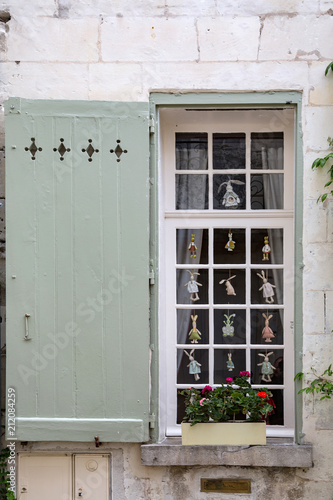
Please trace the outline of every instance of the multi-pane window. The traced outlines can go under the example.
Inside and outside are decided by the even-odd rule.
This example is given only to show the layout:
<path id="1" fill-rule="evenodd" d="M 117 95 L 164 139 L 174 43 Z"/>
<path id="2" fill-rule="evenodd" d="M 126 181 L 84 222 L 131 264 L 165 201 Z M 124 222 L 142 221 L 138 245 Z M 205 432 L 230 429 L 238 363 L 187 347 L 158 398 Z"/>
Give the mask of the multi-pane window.
<path id="1" fill-rule="evenodd" d="M 176 110 L 166 109 L 160 111 L 161 127 L 161 162 L 163 185 L 161 210 L 162 228 L 160 244 L 161 264 L 161 313 L 160 328 L 162 332 L 161 352 L 162 384 L 166 384 L 165 398 L 167 403 L 166 427 L 169 435 L 178 434 L 184 411 L 180 390 L 189 386 L 203 387 L 207 384 L 214 386 L 225 383 L 227 377 L 234 377 L 244 370 L 250 371 L 252 384 L 258 388 L 265 386 L 270 388 L 276 407 L 268 422 L 270 435 L 290 434 L 293 426 L 293 168 L 294 161 L 293 132 L 293 110 Z"/>

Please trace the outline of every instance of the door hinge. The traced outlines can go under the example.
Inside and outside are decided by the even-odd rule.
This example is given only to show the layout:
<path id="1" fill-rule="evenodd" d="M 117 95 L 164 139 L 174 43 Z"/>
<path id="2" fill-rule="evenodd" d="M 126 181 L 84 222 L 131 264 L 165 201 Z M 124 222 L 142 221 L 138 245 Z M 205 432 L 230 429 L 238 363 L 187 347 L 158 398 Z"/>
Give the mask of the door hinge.
<path id="1" fill-rule="evenodd" d="M 150 285 L 154 285 L 155 283 L 155 274 L 153 266 L 153 262 L 151 260 L 150 264 L 149 277 L 149 283 Z"/>
<path id="2" fill-rule="evenodd" d="M 149 120 L 149 128 L 150 134 L 155 134 L 155 120 L 153 116 L 151 116 Z"/>
<path id="3" fill-rule="evenodd" d="M 152 429 L 156 428 L 155 427 L 156 417 L 155 413 L 153 413 L 149 415 L 149 427 Z"/>

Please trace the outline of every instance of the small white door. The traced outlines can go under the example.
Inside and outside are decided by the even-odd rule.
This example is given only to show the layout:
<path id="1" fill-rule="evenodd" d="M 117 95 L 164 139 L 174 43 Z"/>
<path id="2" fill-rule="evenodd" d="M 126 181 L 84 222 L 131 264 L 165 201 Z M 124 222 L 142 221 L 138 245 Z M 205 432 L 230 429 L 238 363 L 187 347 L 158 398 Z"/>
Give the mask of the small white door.
<path id="1" fill-rule="evenodd" d="M 41 455 L 37 456 L 27 455 L 19 455 L 19 478 L 17 492 L 17 500 L 69 500 L 72 494 L 71 489 L 72 482 L 71 479 L 71 473 L 72 469 L 71 464 L 72 460 L 72 456 L 57 456 Z"/>
<path id="2" fill-rule="evenodd" d="M 110 455 L 92 455 L 78 454 L 74 456 L 74 494 L 73 498 L 76 500 L 82 498 L 82 500 L 109 500 L 110 484 L 110 466 L 109 468 L 110 459 Z"/>

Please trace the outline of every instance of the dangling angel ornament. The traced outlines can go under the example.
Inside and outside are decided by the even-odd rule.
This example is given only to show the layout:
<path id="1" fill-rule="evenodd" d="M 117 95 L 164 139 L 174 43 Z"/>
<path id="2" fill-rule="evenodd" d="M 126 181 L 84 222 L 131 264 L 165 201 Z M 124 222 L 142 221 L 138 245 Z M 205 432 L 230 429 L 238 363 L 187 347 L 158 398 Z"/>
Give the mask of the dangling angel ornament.
<path id="1" fill-rule="evenodd" d="M 238 195 L 234 192 L 232 185 L 233 184 L 242 185 L 246 184 L 242 181 L 236 180 L 231 180 L 229 179 L 228 181 L 221 183 L 218 189 L 218 195 L 221 191 L 223 186 L 226 185 L 226 191 L 224 195 L 223 196 L 222 205 L 223 205 L 227 208 L 237 208 L 239 203 L 240 203 L 240 199 Z"/>
<path id="2" fill-rule="evenodd" d="M 275 294 L 273 288 L 276 288 L 276 286 L 269 283 L 264 271 L 261 271 L 261 274 L 257 273 L 257 277 L 258 276 L 263 280 L 263 284 L 259 289 L 259 291 L 263 290 L 263 298 L 265 298 L 266 303 L 274 303 L 274 299 L 273 297 Z"/>

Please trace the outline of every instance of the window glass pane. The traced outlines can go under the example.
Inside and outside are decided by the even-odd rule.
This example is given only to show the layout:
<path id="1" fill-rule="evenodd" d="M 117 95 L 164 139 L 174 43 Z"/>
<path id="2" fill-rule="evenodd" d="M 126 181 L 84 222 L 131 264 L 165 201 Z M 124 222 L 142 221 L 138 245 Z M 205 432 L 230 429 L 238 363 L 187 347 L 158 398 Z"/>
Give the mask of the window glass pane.
<path id="1" fill-rule="evenodd" d="M 246 341 L 246 311 L 237 309 L 214 309 L 214 344 L 244 344 Z"/>
<path id="2" fill-rule="evenodd" d="M 208 264 L 208 229 L 177 229 L 176 237 L 177 255 L 177 264 Z"/>
<path id="3" fill-rule="evenodd" d="M 251 133 L 251 169 L 268 169 L 270 170 L 283 169 L 283 132 L 275 132 L 271 133 Z"/>
<path id="4" fill-rule="evenodd" d="M 241 349 L 215 349 L 214 354 L 214 384 L 226 384 L 226 378 L 230 377 L 233 378 L 239 375 L 240 371 L 246 370 L 246 361 L 245 350 Z"/>
<path id="5" fill-rule="evenodd" d="M 217 210 L 223 210 L 246 209 L 245 175 L 231 175 L 213 174 L 213 208 Z"/>
<path id="6" fill-rule="evenodd" d="M 207 133 L 176 133 L 176 170 L 208 170 L 208 137 Z"/>
<path id="7" fill-rule="evenodd" d="M 258 175 L 251 175 L 251 210 L 263 210 L 284 209 L 284 174 L 260 174 Z"/>
<path id="8" fill-rule="evenodd" d="M 215 269 L 214 272 L 214 304 L 245 304 L 245 270 L 243 269 L 232 270 L 222 269 Z M 220 283 L 223 279 L 224 283 Z M 231 277 L 236 276 L 233 278 Z"/>
<path id="9" fill-rule="evenodd" d="M 251 260 L 252 264 L 260 264 L 265 261 L 268 264 L 283 264 L 283 229 L 277 229 L 251 229 Z"/>
<path id="10" fill-rule="evenodd" d="M 186 414 L 185 413 L 185 397 L 179 393 L 181 393 L 181 390 L 177 390 L 177 424 L 181 424 L 183 421 Z"/>
<path id="11" fill-rule="evenodd" d="M 284 390 L 282 389 L 274 389 L 270 391 L 272 392 L 272 398 L 275 406 L 273 411 L 271 415 L 268 417 L 267 422 L 270 425 L 284 425 Z"/>
<path id="12" fill-rule="evenodd" d="M 215 133 L 213 136 L 213 169 L 245 169 L 245 133 Z"/>
<path id="13" fill-rule="evenodd" d="M 214 229 L 214 264 L 244 264 L 246 255 L 245 250 L 245 229 L 227 229 Z"/>
<path id="14" fill-rule="evenodd" d="M 283 269 L 268 269 L 264 270 L 251 270 L 251 304 L 283 304 Z"/>
<path id="15" fill-rule="evenodd" d="M 189 346 L 187 350 L 181 349 L 177 349 L 177 384 L 186 384 L 190 385 L 197 384 L 208 384 L 208 349 L 196 349 L 191 355 L 192 348 Z"/>
<path id="16" fill-rule="evenodd" d="M 199 175 L 195 174 L 191 175 L 181 174 L 176 174 L 176 210 L 185 210 L 189 209 L 194 210 L 203 210 L 208 209 L 208 175 Z"/>
<path id="17" fill-rule="evenodd" d="M 283 344 L 284 340 L 283 331 L 283 310 L 273 309 L 266 310 L 260 309 L 253 309 L 251 312 L 251 343 L 254 344 L 274 344 Z"/>
<path id="18" fill-rule="evenodd" d="M 189 270 L 181 269 L 176 270 L 177 296 L 177 304 L 189 304 L 193 305 L 198 304 L 208 304 L 208 269 L 191 270 L 195 273 L 198 271 L 199 275 L 193 274 L 192 284 L 191 281 L 191 274 Z"/>
<path id="19" fill-rule="evenodd" d="M 207 344 L 209 341 L 209 317 L 208 310 L 198 309 L 197 310 L 191 309 L 185 310 L 177 310 L 177 344 Z"/>
<path id="20" fill-rule="evenodd" d="M 284 351 L 281 349 L 271 350 L 267 345 L 267 350 L 263 350 L 251 349 L 251 382 L 254 384 L 261 384 L 268 387 L 272 384 L 274 385 L 283 384 L 283 363 Z M 267 356 L 271 351 L 271 355 Z M 260 366 L 257 364 L 263 364 Z"/>

